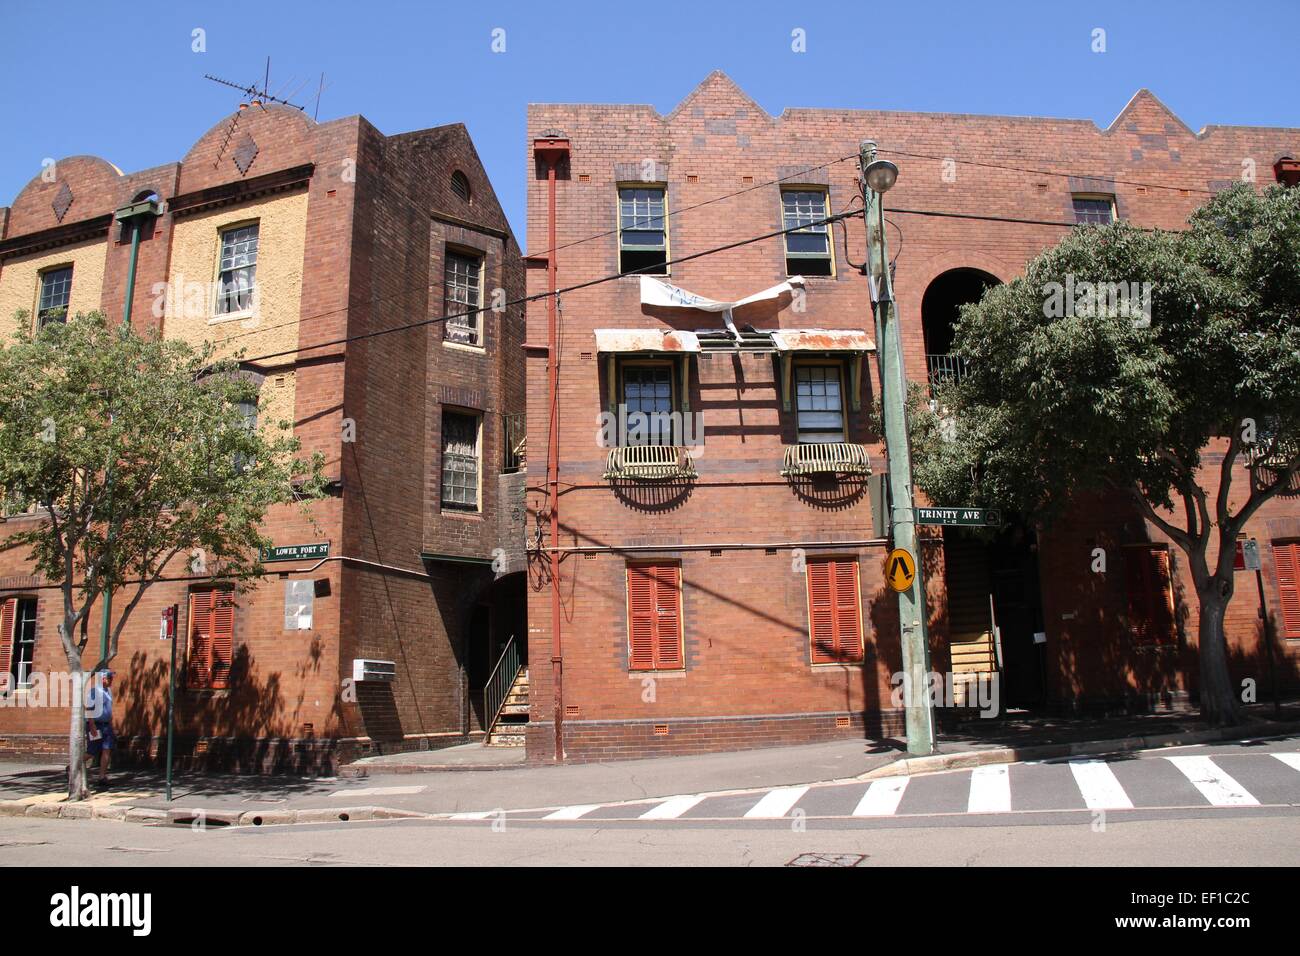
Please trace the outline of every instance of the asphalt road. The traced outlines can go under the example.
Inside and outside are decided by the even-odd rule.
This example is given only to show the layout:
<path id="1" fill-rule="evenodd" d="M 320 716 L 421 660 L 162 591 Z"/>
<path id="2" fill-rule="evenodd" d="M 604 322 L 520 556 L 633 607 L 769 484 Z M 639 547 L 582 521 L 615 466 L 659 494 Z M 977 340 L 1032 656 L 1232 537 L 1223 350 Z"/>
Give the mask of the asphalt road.
<path id="1" fill-rule="evenodd" d="M 94 820 L 0 819 L 0 865 L 98 866 L 209 865 L 784 865 L 788 864 L 921 865 L 1247 866 L 1294 865 L 1300 858 L 1300 750 L 1293 738 L 1152 751 L 1112 758 L 1001 765 L 916 777 L 667 797 L 608 804 L 578 804 L 511 811 L 477 810 L 438 819 L 238 828 L 146 826 Z"/>

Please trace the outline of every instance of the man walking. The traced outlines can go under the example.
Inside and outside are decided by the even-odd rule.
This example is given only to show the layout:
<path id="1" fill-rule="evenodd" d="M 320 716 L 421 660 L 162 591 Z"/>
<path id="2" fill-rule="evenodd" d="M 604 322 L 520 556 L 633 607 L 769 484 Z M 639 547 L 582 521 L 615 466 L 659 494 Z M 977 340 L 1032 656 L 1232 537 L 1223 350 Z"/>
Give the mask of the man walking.
<path id="1" fill-rule="evenodd" d="M 100 788 L 108 786 L 108 768 L 116 741 L 112 725 L 112 711 L 113 697 L 111 688 L 114 676 L 113 670 L 106 669 L 99 671 L 87 695 L 87 757 L 93 763 L 97 758 L 99 762 L 98 777 L 94 785 Z"/>

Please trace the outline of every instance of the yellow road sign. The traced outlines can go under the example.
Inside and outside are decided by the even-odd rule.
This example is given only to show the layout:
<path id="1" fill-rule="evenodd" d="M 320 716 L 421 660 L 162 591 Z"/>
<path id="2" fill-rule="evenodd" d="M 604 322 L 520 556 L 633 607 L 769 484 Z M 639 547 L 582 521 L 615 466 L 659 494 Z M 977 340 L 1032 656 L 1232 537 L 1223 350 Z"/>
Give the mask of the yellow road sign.
<path id="1" fill-rule="evenodd" d="M 890 552 L 885 564 L 885 578 L 892 589 L 898 592 L 906 591 L 911 587 L 916 575 L 916 566 L 914 556 L 907 549 L 897 548 Z"/>

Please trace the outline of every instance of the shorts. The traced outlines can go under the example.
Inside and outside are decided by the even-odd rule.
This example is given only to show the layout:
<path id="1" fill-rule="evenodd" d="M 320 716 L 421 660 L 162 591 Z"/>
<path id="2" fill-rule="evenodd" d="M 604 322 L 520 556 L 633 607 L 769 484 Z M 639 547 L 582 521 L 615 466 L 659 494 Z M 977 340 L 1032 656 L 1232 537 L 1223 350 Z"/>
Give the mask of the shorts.
<path id="1" fill-rule="evenodd" d="M 106 750 L 111 751 L 115 749 L 116 739 L 112 726 L 104 724 L 95 724 L 100 733 L 100 738 L 96 740 L 88 740 L 87 755 L 93 758 L 99 757 L 102 751 Z"/>

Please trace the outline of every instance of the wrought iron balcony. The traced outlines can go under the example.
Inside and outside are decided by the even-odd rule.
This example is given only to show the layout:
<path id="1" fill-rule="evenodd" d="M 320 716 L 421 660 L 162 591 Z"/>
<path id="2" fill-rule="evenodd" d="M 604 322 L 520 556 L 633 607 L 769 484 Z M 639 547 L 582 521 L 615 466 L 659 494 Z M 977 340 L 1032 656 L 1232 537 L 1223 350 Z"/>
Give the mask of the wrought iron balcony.
<path id="1" fill-rule="evenodd" d="M 697 474 L 688 448 L 684 446 L 661 445 L 620 446 L 610 450 L 607 460 L 607 468 L 603 478 L 607 480 L 662 480 L 678 478 L 696 478 Z"/>
<path id="2" fill-rule="evenodd" d="M 931 388 L 957 383 L 965 376 L 967 361 L 959 355 L 951 354 L 927 354 L 927 360 L 928 378 Z"/>
<path id="3" fill-rule="evenodd" d="M 847 474 L 868 475 L 872 474 L 867 450 L 864 445 L 852 443 L 810 443 L 786 446 L 783 466 L 781 474 L 786 477 L 792 477 L 819 474 Z"/>

